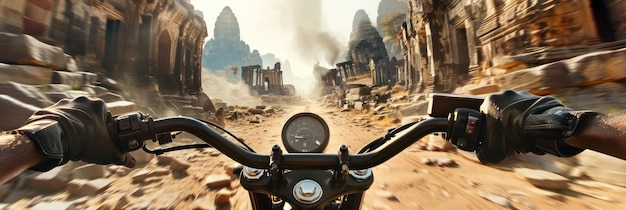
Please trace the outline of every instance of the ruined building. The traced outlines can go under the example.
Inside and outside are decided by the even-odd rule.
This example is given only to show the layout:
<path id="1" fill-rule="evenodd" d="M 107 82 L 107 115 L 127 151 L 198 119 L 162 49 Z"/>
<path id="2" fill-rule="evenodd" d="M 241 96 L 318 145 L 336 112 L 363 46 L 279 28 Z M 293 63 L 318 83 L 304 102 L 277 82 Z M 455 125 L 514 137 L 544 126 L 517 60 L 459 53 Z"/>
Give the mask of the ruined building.
<path id="1" fill-rule="evenodd" d="M 204 45 L 204 49 L 202 57 L 202 66 L 207 69 L 214 72 L 220 71 L 231 66 L 239 66 L 262 65 L 262 60 L 259 52 L 256 49 L 251 51 L 249 45 L 241 39 L 239 24 L 237 19 L 231 8 L 227 6 L 220 13 L 216 20 L 212 38 Z M 239 75 L 225 74 L 227 77 L 239 79 Z"/>
<path id="2" fill-rule="evenodd" d="M 188 0 L 142 0 L 134 1 L 112 0 L 93 0 L 85 1 L 63 0 L 13 0 L 0 3 L 0 16 L 3 20 L 0 26 L 0 32 L 29 34 L 44 42 L 61 48 L 76 59 L 79 69 L 105 75 L 138 87 L 148 87 L 155 84 L 162 94 L 196 94 L 201 91 L 200 66 L 201 47 L 207 34 L 206 25 L 200 12 L 195 10 Z"/>
<path id="3" fill-rule="evenodd" d="M 285 86 L 283 83 L 283 76 L 280 62 L 277 62 L 271 70 L 268 66 L 265 70 L 259 65 L 245 66 L 241 67 L 242 73 L 242 80 L 254 91 L 260 95 L 265 95 L 269 94 L 274 95 L 281 95 L 286 94 L 290 91 L 285 90 Z"/>
<path id="4" fill-rule="evenodd" d="M 621 48 L 626 46 L 626 30 L 623 11 L 626 7 L 626 3 L 619 1 L 572 0 L 564 1 L 515 1 L 493 0 L 408 0 L 407 22 L 403 26 L 401 37 L 405 61 L 406 72 L 400 78 L 413 90 L 450 92 L 460 82 L 473 75 L 496 75 L 549 63 L 595 51 Z"/>
<path id="5" fill-rule="evenodd" d="M 384 44 L 382 38 L 378 32 L 373 26 L 368 16 L 364 10 L 359 10 L 355 15 L 353 22 L 353 30 L 349 44 L 349 48 L 348 63 L 342 63 L 342 65 L 351 64 L 354 71 L 357 75 L 371 74 L 373 85 L 386 85 L 395 83 L 395 71 L 392 71 L 393 68 L 389 66 L 389 58 Z"/>

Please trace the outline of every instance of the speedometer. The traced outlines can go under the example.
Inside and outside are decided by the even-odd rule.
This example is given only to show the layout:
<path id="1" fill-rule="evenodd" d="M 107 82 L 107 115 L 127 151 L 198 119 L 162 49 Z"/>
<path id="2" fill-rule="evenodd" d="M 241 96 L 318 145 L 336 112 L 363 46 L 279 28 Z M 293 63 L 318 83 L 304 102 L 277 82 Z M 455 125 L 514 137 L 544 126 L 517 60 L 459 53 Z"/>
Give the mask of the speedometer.
<path id="1" fill-rule="evenodd" d="M 307 112 L 303 112 L 294 115 L 287 120 L 282 129 L 282 141 L 287 151 L 293 153 L 307 153 L 322 152 L 327 146 L 329 142 L 329 128 L 325 121 L 319 116 L 315 114 Z"/>

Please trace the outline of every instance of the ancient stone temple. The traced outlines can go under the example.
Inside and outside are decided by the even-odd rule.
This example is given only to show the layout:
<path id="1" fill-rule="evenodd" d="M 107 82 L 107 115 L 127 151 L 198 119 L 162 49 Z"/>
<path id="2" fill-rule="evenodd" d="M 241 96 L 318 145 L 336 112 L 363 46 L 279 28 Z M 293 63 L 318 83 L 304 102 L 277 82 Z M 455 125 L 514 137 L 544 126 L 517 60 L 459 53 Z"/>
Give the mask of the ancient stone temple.
<path id="1" fill-rule="evenodd" d="M 341 65 L 351 64 L 356 74 L 360 75 L 365 74 L 371 74 L 373 83 L 375 85 L 383 85 L 388 83 L 388 78 L 396 77 L 388 74 L 395 74 L 395 71 L 391 71 L 392 67 L 388 66 L 389 59 L 386 48 L 378 31 L 373 26 L 368 16 L 364 10 L 359 10 L 355 15 L 353 22 L 353 30 L 349 44 L 349 53 L 348 60 L 351 63 L 344 63 Z"/>
<path id="2" fill-rule="evenodd" d="M 225 7 L 221 12 L 217 18 L 212 38 L 205 44 L 202 59 L 202 66 L 213 72 L 226 69 L 230 66 L 239 66 L 262 65 L 262 60 L 258 50 L 253 50 L 251 51 L 249 45 L 241 39 L 240 34 L 239 24 L 235 15 L 230 7 Z M 226 74 L 228 76 L 234 77 L 236 75 Z"/>
<path id="3" fill-rule="evenodd" d="M 530 1 L 477 0 L 410 0 L 407 15 L 407 21 L 403 26 L 401 37 L 406 68 L 408 72 L 406 82 L 413 90 L 450 92 L 459 82 L 467 79 L 469 75 L 497 75 L 541 65 L 600 50 L 612 50 L 626 46 L 626 30 L 624 18 L 626 3 L 621 1 L 568 0 Z"/>
<path id="4" fill-rule="evenodd" d="M 268 66 L 265 70 L 259 65 L 245 66 L 241 67 L 242 73 L 242 79 L 252 90 L 261 95 L 271 94 L 274 95 L 281 95 L 285 94 L 285 88 L 283 82 L 283 74 L 280 62 L 277 62 L 271 70 Z"/>
<path id="5" fill-rule="evenodd" d="M 206 25 L 200 12 L 195 10 L 188 0 L 141 0 L 137 1 L 105 0 L 76 1 L 72 0 L 14 0 L 0 2 L 0 14 L 2 18 L 1 32 L 29 34 L 46 43 L 63 48 L 64 51 L 75 58 L 79 69 L 101 74 L 138 87 L 147 87 L 154 84 L 162 94 L 196 94 L 201 91 L 200 66 L 201 47 L 207 34 Z"/>

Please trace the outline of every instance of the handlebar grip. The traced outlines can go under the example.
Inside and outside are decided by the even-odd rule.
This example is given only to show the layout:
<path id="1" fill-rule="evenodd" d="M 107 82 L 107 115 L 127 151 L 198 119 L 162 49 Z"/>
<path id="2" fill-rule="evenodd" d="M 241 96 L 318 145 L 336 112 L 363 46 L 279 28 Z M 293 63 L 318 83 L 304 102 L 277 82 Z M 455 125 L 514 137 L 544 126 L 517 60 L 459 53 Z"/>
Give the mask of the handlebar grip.
<path id="1" fill-rule="evenodd" d="M 131 112 L 125 114 L 114 116 L 107 124 L 110 136 L 121 152 L 125 153 L 140 149 L 145 145 L 144 141 L 157 139 L 154 130 L 153 118 L 140 112 Z"/>

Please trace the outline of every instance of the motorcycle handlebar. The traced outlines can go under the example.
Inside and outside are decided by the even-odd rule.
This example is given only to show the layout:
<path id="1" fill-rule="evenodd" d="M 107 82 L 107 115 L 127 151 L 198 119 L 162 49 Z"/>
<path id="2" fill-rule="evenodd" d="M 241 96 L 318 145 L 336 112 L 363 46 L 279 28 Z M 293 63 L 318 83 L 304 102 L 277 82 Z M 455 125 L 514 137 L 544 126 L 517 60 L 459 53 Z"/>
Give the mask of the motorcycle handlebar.
<path id="1" fill-rule="evenodd" d="M 120 146 L 121 151 L 126 152 L 138 149 L 144 145 L 143 141 L 151 140 L 156 141 L 158 135 L 178 131 L 184 131 L 196 136 L 215 148 L 230 158 L 246 166 L 256 168 L 269 168 L 272 160 L 271 155 L 263 155 L 246 150 L 215 131 L 203 122 L 193 118 L 185 117 L 170 117 L 153 120 L 149 117 L 145 117 L 140 113 L 132 113 L 116 117 L 112 126 L 116 133 L 117 138 L 115 140 Z M 445 132 L 448 125 L 448 118 L 431 118 L 413 125 L 407 129 L 405 133 L 396 137 L 381 147 L 371 152 L 363 154 L 350 154 L 342 161 L 338 155 L 319 153 L 297 153 L 281 154 L 279 158 L 278 167 L 282 169 L 336 169 L 340 166 L 340 162 L 347 163 L 349 169 L 356 170 L 374 167 L 388 160 L 428 134 L 435 132 Z"/>

